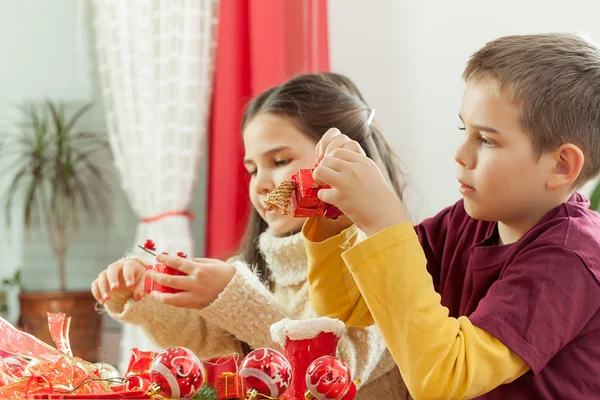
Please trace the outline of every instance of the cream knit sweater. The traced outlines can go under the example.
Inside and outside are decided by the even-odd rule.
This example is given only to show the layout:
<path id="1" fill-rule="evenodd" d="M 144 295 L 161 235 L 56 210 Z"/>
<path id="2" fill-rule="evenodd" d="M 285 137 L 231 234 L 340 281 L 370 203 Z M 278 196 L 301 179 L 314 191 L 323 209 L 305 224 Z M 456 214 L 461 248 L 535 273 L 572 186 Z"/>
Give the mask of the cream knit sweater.
<path id="1" fill-rule="evenodd" d="M 247 265 L 239 261 L 232 262 L 237 271 L 231 282 L 213 303 L 201 310 L 178 308 L 161 304 L 147 295 L 139 302 L 117 291 L 105 305 L 109 314 L 117 320 L 141 326 L 158 345 L 163 347 L 180 346 L 188 347 L 202 359 L 209 359 L 241 351 L 240 341 L 245 341 L 253 348 L 267 347 L 279 350 L 279 345 L 271 340 L 270 325 L 284 318 L 305 319 L 317 317 L 308 300 L 307 267 L 307 258 L 301 233 L 286 237 L 275 237 L 268 230 L 259 238 L 259 247 L 270 269 L 273 292 L 269 291 Z M 367 328 L 349 328 L 339 341 L 338 354 L 350 367 L 353 379 L 360 378 L 363 384 L 359 388 L 356 400 L 402 400 L 409 397 L 397 368 L 376 327 L 372 326 Z"/>

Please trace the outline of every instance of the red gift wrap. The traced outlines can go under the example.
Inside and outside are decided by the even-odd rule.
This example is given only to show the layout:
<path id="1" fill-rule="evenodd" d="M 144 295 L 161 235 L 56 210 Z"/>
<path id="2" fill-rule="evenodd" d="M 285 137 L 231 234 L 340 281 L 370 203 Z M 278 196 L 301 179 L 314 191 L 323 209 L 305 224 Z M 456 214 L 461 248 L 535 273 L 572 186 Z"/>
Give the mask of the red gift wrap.
<path id="1" fill-rule="evenodd" d="M 237 374 L 230 372 L 223 372 L 217 379 L 216 389 L 218 398 L 220 400 L 237 400 L 245 398 L 244 389 L 244 381 L 243 377 Z"/>
<path id="2" fill-rule="evenodd" d="M 321 186 L 316 183 L 312 175 L 313 169 L 301 169 L 291 178 L 295 186 L 291 199 L 292 203 L 293 215 L 296 217 L 305 217 L 318 216 L 328 218 L 337 218 L 343 214 L 338 208 L 319 199 L 317 193 L 322 189 L 330 189 L 330 186 Z"/>
<path id="3" fill-rule="evenodd" d="M 181 290 L 172 288 L 158 283 L 146 276 L 144 283 L 144 293 L 149 295 L 152 291 L 156 291 L 164 293 L 178 293 L 183 291 Z M 171 275 L 188 275 L 181 271 L 163 264 L 156 264 L 154 265 L 150 265 L 145 268 L 148 270 L 152 270 L 157 272 L 166 274 Z"/>

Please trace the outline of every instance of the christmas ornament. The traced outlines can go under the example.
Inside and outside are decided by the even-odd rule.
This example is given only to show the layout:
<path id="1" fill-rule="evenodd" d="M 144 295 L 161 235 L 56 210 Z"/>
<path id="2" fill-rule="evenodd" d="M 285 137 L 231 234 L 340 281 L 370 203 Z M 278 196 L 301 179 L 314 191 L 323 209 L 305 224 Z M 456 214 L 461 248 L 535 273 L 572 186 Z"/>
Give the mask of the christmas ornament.
<path id="1" fill-rule="evenodd" d="M 354 400 L 357 394 L 357 388 L 361 383 L 362 382 L 358 379 L 350 383 L 352 384 L 351 385 L 349 391 L 340 399 L 343 400 Z"/>
<path id="2" fill-rule="evenodd" d="M 148 277 L 145 277 L 144 284 L 144 293 L 149 295 L 152 291 L 156 291 L 164 293 L 178 293 L 183 291 L 181 290 L 165 286 L 154 281 Z M 145 270 L 150 270 L 169 275 L 188 275 L 180 270 L 158 263 L 156 264 L 147 266 Z M 152 251 L 156 251 L 156 245 L 154 241 L 148 238 L 143 246 L 138 245 L 138 247 L 156 257 L 156 254 Z M 187 258 L 187 254 L 184 252 L 177 252 L 177 256 L 183 258 Z M 167 251 L 160 254 L 168 255 Z"/>
<path id="3" fill-rule="evenodd" d="M 321 186 L 314 181 L 312 174 L 314 169 L 301 169 L 288 180 L 284 181 L 280 184 L 270 193 L 266 197 L 264 201 L 267 206 L 280 214 L 287 215 L 289 206 L 291 202 L 293 217 L 305 217 L 318 216 L 328 218 L 336 218 L 342 215 L 341 211 L 333 205 L 324 202 L 319 199 L 317 193 L 322 189 L 330 189 L 329 185 Z"/>
<path id="4" fill-rule="evenodd" d="M 285 319 L 274 324 L 270 327 L 272 339 L 283 347 L 285 356 L 289 361 L 292 367 L 293 373 L 291 385 L 284 398 L 292 400 L 303 399 L 306 391 L 306 372 L 309 365 L 316 359 L 323 356 L 335 356 L 339 338 L 345 330 L 344 324 L 336 319 L 323 317 L 306 320 L 295 320 Z"/>
<path id="5" fill-rule="evenodd" d="M 347 365 L 342 361 L 333 356 L 325 356 L 317 359 L 311 363 L 306 372 L 306 382 L 307 388 L 306 399 L 331 400 L 341 399 L 349 390 L 352 384 L 350 371 Z"/>
<path id="6" fill-rule="evenodd" d="M 117 369 L 113 366 L 109 364 L 101 362 L 97 362 L 94 364 L 97 368 L 98 366 L 98 371 L 102 379 L 109 379 L 121 377 Z"/>
<path id="7" fill-rule="evenodd" d="M 245 397 L 244 392 L 244 379 L 241 375 L 230 372 L 223 372 L 217 379 L 217 393 L 219 400 L 236 399 L 242 399 Z"/>
<path id="8" fill-rule="evenodd" d="M 254 390 L 258 394 L 269 396 L 271 398 L 278 398 L 284 394 L 288 389 L 290 385 L 292 377 L 292 368 L 286 357 L 277 351 L 272 349 L 261 348 L 251 351 L 244 359 L 241 364 L 239 374 L 244 378 L 245 390 Z"/>
<path id="9" fill-rule="evenodd" d="M 147 239 L 144 244 L 143 248 L 144 248 L 151 251 L 156 251 L 156 246 L 154 241 L 150 239 Z"/>
<path id="10" fill-rule="evenodd" d="M 159 354 L 154 360 L 150 368 L 150 376 L 152 383 L 158 386 L 160 395 L 169 398 L 178 398 L 187 399 L 191 398 L 198 393 L 204 382 L 204 369 L 203 365 L 196 355 L 189 349 L 182 347 L 172 347 Z"/>

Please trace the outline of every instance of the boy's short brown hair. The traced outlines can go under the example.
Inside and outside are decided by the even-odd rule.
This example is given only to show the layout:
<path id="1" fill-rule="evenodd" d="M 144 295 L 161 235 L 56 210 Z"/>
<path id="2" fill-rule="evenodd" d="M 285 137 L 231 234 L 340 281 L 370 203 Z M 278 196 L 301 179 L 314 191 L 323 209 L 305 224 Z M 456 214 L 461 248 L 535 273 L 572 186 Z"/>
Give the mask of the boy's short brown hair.
<path id="1" fill-rule="evenodd" d="M 500 93 L 507 94 L 514 103 L 520 105 L 522 125 L 530 132 L 534 150 L 540 155 L 547 151 L 551 151 L 566 143 L 572 143 L 580 147 L 585 156 L 585 161 L 577 181 L 578 186 L 600 174 L 600 49 L 593 43 L 576 34 L 545 34 L 502 37 L 489 43 L 472 55 L 463 74 L 463 79 L 467 82 L 480 82 L 490 79 L 499 85 Z"/>

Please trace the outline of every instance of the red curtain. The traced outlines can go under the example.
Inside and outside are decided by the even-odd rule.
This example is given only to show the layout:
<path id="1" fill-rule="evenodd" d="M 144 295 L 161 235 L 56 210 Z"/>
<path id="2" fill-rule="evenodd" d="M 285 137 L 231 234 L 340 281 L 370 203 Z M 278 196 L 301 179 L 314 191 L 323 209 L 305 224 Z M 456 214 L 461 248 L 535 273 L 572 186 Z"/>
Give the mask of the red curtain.
<path id="1" fill-rule="evenodd" d="M 206 256 L 216 258 L 224 258 L 233 254 L 237 249 L 245 229 L 250 207 L 248 196 L 248 177 L 242 163 L 244 153 L 241 136 L 241 120 L 245 106 L 250 99 L 270 87 L 278 84 L 299 73 L 325 71 L 329 69 L 329 57 L 327 19 L 327 0 L 221 0 L 220 3 L 212 109 L 209 136 L 206 241 Z"/>

